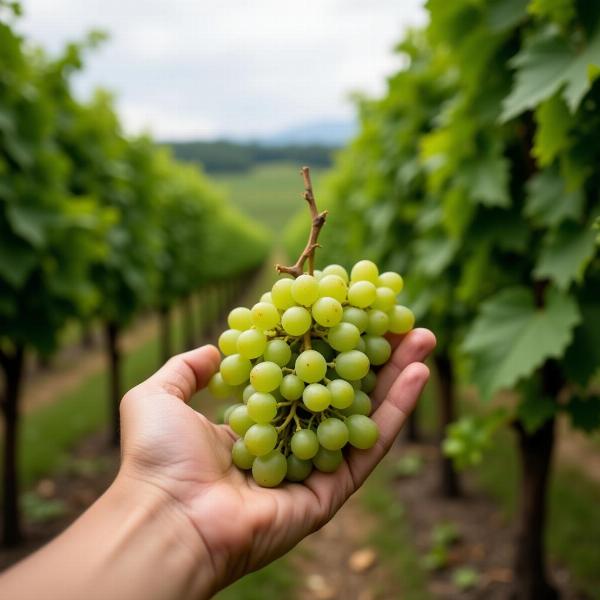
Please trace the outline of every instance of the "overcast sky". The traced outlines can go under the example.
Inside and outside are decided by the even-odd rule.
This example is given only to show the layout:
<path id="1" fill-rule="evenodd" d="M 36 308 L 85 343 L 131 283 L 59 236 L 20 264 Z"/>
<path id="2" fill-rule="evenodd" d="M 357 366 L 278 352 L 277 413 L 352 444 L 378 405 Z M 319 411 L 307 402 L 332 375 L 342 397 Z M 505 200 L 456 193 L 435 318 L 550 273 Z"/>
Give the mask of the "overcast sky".
<path id="1" fill-rule="evenodd" d="M 19 28 L 52 51 L 91 28 L 101 28 L 110 33 L 110 41 L 90 59 L 85 74 L 77 80 L 77 89 L 84 97 L 98 84 L 117 93 L 118 108 L 129 132 L 149 129 L 160 139 L 180 139 L 226 135 L 242 136 L 267 135 L 305 122 L 351 118 L 353 111 L 347 95 L 354 90 L 374 94 L 383 91 L 385 78 L 399 64 L 391 50 L 405 27 L 424 22 L 423 0 L 306 0 L 299 2 L 272 0 L 23 0 L 26 15 Z"/>

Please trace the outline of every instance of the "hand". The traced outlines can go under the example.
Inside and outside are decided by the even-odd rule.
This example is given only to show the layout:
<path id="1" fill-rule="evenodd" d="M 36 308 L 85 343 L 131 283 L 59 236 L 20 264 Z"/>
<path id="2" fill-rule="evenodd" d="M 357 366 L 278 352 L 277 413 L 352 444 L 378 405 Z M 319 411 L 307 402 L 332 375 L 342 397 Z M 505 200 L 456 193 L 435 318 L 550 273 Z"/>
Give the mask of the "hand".
<path id="1" fill-rule="evenodd" d="M 189 537 L 185 541 L 200 548 L 210 559 L 212 587 L 209 591 L 213 593 L 245 574 L 262 566 L 288 551 L 299 541 L 325 524 L 358 488 L 390 448 L 408 415 L 413 409 L 429 375 L 428 369 L 422 362 L 435 346 L 435 337 L 426 329 L 417 329 L 402 337 L 396 336 L 391 340 L 395 349 L 391 360 L 381 371 L 373 397 L 374 413 L 372 417 L 380 428 L 380 438 L 375 447 L 367 451 L 352 450 L 340 468 L 333 474 L 314 473 L 302 484 L 286 484 L 274 489 L 262 488 L 232 464 L 231 451 L 235 436 L 227 426 L 214 424 L 187 405 L 193 394 L 204 386 L 218 367 L 220 358 L 216 347 L 206 346 L 174 357 L 149 379 L 127 393 L 121 404 L 123 461 L 119 478 L 127 478 L 148 489 L 166 495 L 189 526 Z"/>

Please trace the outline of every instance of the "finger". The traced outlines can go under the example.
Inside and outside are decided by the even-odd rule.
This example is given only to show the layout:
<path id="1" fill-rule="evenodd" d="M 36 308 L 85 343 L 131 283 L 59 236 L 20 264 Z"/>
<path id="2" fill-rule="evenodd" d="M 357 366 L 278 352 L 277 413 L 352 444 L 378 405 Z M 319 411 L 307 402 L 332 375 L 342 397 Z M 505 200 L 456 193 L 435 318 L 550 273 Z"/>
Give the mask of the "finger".
<path id="1" fill-rule="evenodd" d="M 128 395 L 136 396 L 141 395 L 146 396 L 159 393 L 166 393 L 187 402 L 200 389 L 206 386 L 210 377 L 217 371 L 220 361 L 220 353 L 213 345 L 206 345 L 194 350 L 176 355 L 170 359 L 155 373 L 149 378 L 131 390 Z"/>
<path id="2" fill-rule="evenodd" d="M 435 347 L 436 343 L 436 338 L 432 332 L 423 328 L 418 328 L 413 330 L 404 336 L 394 336 L 398 344 L 390 360 L 381 370 L 377 376 L 377 384 L 372 396 L 374 409 L 379 406 L 388 393 L 391 387 L 402 372 L 408 365 L 414 362 L 421 362 L 428 356 Z"/>
<path id="3" fill-rule="evenodd" d="M 314 509 L 323 522 L 332 517 L 350 495 L 358 488 L 387 452 L 401 429 L 407 417 L 413 410 L 429 376 L 429 370 L 423 363 L 412 363 L 404 369 L 389 391 L 384 401 L 371 417 L 377 423 L 380 433 L 377 445 L 366 451 L 352 449 L 339 469 L 333 474 L 314 472 L 304 483 L 317 498 L 318 502 Z"/>
<path id="4" fill-rule="evenodd" d="M 353 449 L 348 455 L 347 460 L 353 482 L 356 487 L 360 486 L 379 462 L 389 450 L 404 424 L 407 418 L 414 409 L 418 400 L 429 377 L 429 368 L 422 363 L 417 362 L 409 365 L 405 368 L 391 387 L 385 399 L 371 417 L 379 427 L 379 437 L 375 446 L 367 451 Z"/>

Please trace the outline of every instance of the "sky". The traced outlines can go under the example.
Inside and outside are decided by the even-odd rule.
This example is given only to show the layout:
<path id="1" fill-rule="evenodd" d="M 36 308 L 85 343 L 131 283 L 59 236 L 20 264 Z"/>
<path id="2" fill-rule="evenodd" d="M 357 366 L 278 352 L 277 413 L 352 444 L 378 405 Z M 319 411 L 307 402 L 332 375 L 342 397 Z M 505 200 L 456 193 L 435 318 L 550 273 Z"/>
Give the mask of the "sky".
<path id="1" fill-rule="evenodd" d="M 179 140 L 225 136 L 241 138 L 264 137 L 294 126 L 326 120 L 350 120 L 354 112 L 348 95 L 356 90 L 373 96 L 385 90 L 385 79 L 402 63 L 391 51 L 406 27 L 424 23 L 423 0 L 305 0 L 301 3 L 270 0 L 23 0 L 25 16 L 18 28 L 50 51 L 57 51 L 66 41 L 80 39 L 85 31 L 99 28 L 109 33 L 111 39 L 90 56 L 85 72 L 75 81 L 77 93 L 85 99 L 99 85 L 114 92 L 118 110 L 128 132 L 151 131 L 158 139 Z"/>

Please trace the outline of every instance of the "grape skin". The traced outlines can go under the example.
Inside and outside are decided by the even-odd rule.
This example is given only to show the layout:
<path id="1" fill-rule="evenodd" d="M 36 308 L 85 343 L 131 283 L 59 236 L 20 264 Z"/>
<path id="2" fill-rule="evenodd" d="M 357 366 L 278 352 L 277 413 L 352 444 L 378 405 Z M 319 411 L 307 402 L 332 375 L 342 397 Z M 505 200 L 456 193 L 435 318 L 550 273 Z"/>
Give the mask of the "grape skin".
<path id="1" fill-rule="evenodd" d="M 267 454 L 256 458 L 253 463 L 252 468 L 252 474 L 255 481 L 262 487 L 275 487 L 281 483 L 285 477 L 287 472 L 287 460 L 281 452 L 273 450 Z"/>
<path id="2" fill-rule="evenodd" d="M 386 363 L 391 355 L 391 345 L 383 336 L 388 333 L 405 334 L 414 327 L 414 315 L 410 309 L 395 302 L 404 285 L 401 276 L 392 272 L 380 273 L 372 261 L 359 261 L 349 273 L 339 265 L 330 265 L 314 275 L 305 274 L 295 279 L 287 277 L 278 280 L 251 309 L 238 307 L 228 314 L 229 328 L 219 336 L 219 348 L 224 355 L 220 369 L 209 380 L 209 389 L 214 396 L 238 398 L 242 400 L 224 410 L 224 420 L 239 437 L 231 448 L 232 463 L 242 470 L 252 470 L 254 481 L 265 487 L 277 486 L 285 479 L 291 482 L 303 482 L 315 468 L 323 472 L 334 472 L 343 460 L 342 449 L 352 447 L 362 451 L 373 447 L 379 436 L 378 426 L 370 418 L 372 403 L 368 395 L 377 385 L 376 368 Z"/>

